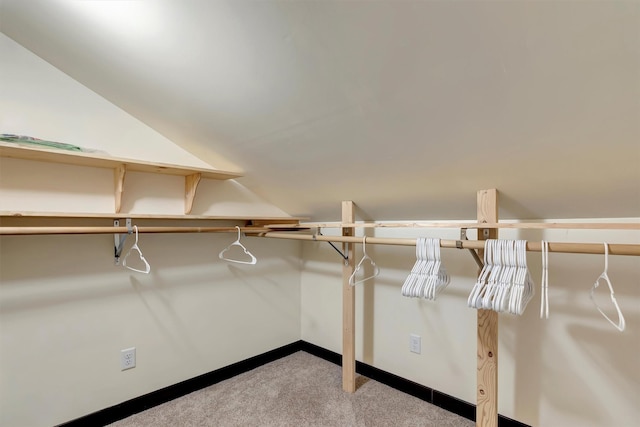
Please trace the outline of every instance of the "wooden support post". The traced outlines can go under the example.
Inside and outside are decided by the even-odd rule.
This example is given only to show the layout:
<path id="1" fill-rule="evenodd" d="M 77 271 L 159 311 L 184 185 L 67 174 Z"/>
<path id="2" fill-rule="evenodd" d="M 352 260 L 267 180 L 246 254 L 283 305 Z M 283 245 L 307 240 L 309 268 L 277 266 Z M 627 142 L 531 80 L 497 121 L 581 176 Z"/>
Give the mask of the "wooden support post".
<path id="1" fill-rule="evenodd" d="M 342 358 L 343 390 L 350 393 L 354 393 L 356 388 L 355 357 L 355 288 L 350 285 L 349 279 L 355 268 L 354 243 L 343 243 L 342 248 L 344 254 L 348 256 L 348 260 L 343 261 L 342 279 L 343 285 L 342 289 L 343 309 L 343 345 Z M 351 224 L 355 222 L 355 211 L 353 201 L 342 201 L 342 222 Z M 353 236 L 355 232 L 355 228 L 351 227 L 346 227 L 342 229 L 342 236 Z"/>
<path id="2" fill-rule="evenodd" d="M 477 390 L 476 427 L 498 427 L 498 313 L 491 310 L 477 310 Z M 477 193 L 477 217 L 478 223 L 498 223 L 498 202 L 496 189 L 489 190 L 482 190 Z M 498 238 L 498 229 L 478 229 L 478 240 L 494 239 Z M 484 250 L 480 250 L 479 254 L 482 258 Z M 488 236 L 484 233 L 488 232 Z"/>

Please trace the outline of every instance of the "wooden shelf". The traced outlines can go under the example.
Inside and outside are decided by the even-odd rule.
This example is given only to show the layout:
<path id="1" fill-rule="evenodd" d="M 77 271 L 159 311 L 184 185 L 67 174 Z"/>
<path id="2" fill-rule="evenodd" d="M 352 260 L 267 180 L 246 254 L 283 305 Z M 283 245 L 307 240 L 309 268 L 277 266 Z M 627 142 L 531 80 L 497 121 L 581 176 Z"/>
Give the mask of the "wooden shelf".
<path id="1" fill-rule="evenodd" d="M 224 180 L 239 178 L 241 174 L 234 172 L 204 168 L 182 166 L 120 158 L 91 153 L 73 152 L 27 147 L 5 142 L 0 142 L 0 157 L 65 164 L 90 167 L 106 168 L 114 170 L 114 181 L 115 213 L 120 212 L 126 172 L 130 171 L 181 176 L 185 177 L 185 214 L 190 214 L 197 188 L 201 178 Z"/>
<path id="2" fill-rule="evenodd" d="M 239 173 L 213 169 L 183 166 L 113 157 L 90 153 L 60 151 L 20 146 L 5 142 L 0 142 L 0 157 L 12 158 L 74 165 L 81 166 L 107 168 L 114 169 L 123 165 L 130 171 L 183 176 L 188 176 L 198 173 L 204 178 L 223 180 L 241 177 Z"/>

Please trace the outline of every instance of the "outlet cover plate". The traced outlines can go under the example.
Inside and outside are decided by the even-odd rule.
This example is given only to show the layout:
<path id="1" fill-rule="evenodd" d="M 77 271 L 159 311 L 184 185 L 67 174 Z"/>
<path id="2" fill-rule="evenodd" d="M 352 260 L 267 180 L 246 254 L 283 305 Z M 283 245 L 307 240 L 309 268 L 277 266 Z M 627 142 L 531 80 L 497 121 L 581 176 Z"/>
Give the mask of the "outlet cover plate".
<path id="1" fill-rule="evenodd" d="M 420 354 L 421 352 L 421 337 L 418 335 L 414 334 L 410 334 L 410 351 L 414 353 Z"/>
<path id="2" fill-rule="evenodd" d="M 135 347 L 130 348 L 121 350 L 121 369 L 122 371 L 130 369 L 135 368 L 136 364 L 136 351 Z"/>

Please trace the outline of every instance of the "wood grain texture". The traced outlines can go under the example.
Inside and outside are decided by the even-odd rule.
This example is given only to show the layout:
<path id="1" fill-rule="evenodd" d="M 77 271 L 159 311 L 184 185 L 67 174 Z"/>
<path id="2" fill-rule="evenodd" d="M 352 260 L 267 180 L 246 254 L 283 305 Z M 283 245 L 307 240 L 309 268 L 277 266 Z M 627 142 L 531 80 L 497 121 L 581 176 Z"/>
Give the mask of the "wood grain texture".
<path id="1" fill-rule="evenodd" d="M 362 238 L 358 237 L 344 236 L 334 236 L 316 235 L 285 232 L 278 232 L 270 231 L 261 236 L 263 237 L 297 240 L 343 242 L 358 244 L 362 244 Z M 577 243 L 549 242 L 549 252 L 562 253 L 587 254 L 604 254 L 604 248 L 602 243 Z M 441 248 L 460 249 L 474 249 L 481 252 L 484 247 L 484 241 L 480 240 L 478 241 L 472 240 L 462 241 L 441 239 L 440 244 Z M 367 244 L 377 244 L 397 246 L 416 246 L 416 238 L 387 238 L 367 237 Z M 609 243 L 609 255 L 640 256 L 640 244 L 619 244 Z M 537 252 L 541 251 L 541 242 L 528 242 L 526 247 L 528 251 Z M 270 226 L 266 227 L 270 229 L 274 229 Z"/>
<path id="2" fill-rule="evenodd" d="M 305 218 L 293 217 L 234 215 L 219 216 L 213 215 L 189 215 L 130 213 L 100 213 L 68 212 L 43 212 L 21 211 L 0 211 L 0 218 L 11 218 L 16 219 L 25 218 L 70 218 L 89 219 L 94 218 L 117 219 L 125 218 L 157 220 L 235 220 L 250 221 L 254 224 L 289 224 L 294 223 Z"/>
<path id="3" fill-rule="evenodd" d="M 123 234 L 128 233 L 127 227 L 99 226 L 93 226 L 91 227 L 0 227 L 0 235 L 47 235 L 70 234 Z M 232 233 L 238 232 L 236 227 L 191 227 L 141 226 L 137 227 L 140 234 L 151 233 Z M 247 233 L 260 233 L 267 229 L 254 227 L 240 227 L 241 231 Z"/>
<path id="4" fill-rule="evenodd" d="M 59 151 L 17 146 L 6 142 L 0 142 L 0 157 L 12 158 L 82 166 L 108 168 L 114 169 L 123 164 L 126 165 L 128 171 L 143 172 L 183 176 L 199 173 L 205 178 L 223 180 L 241 177 L 239 173 L 220 170 L 176 165 L 138 160 L 126 159 L 90 153 Z"/>
<path id="5" fill-rule="evenodd" d="M 197 173 L 185 176 L 185 216 L 191 213 L 198 185 L 201 179 L 201 173 Z"/>
<path id="6" fill-rule="evenodd" d="M 490 310 L 477 310 L 477 390 L 476 425 L 480 427 L 498 427 L 498 313 Z M 477 219 L 480 224 L 498 222 L 498 202 L 497 189 L 477 191 Z M 498 229 L 492 227 L 487 238 L 494 239 L 498 238 Z M 484 240 L 483 229 L 478 229 L 479 240 Z M 479 250 L 479 256 L 483 257 L 483 251 Z"/>
<path id="7" fill-rule="evenodd" d="M 122 164 L 115 167 L 114 172 L 114 177 L 115 195 L 114 193 L 115 201 L 115 213 L 119 213 L 121 210 L 122 198 L 124 190 L 124 182 L 126 174 L 126 165 Z"/>
<path id="8" fill-rule="evenodd" d="M 303 222 L 297 227 L 301 229 L 318 228 L 340 228 L 344 227 L 367 228 L 456 228 L 478 229 L 481 228 L 494 229 L 534 229 L 538 230 L 551 229 L 562 229 L 597 230 L 601 229 L 622 230 L 640 230 L 640 222 L 623 222 L 619 223 L 603 222 L 530 222 L 506 223 L 489 223 L 483 224 L 464 222 L 418 222 L 413 221 L 409 222 L 362 222 L 352 223 L 330 222 Z"/>
<path id="9" fill-rule="evenodd" d="M 342 277 L 343 319 L 343 349 L 342 360 L 343 390 L 352 394 L 356 390 L 355 353 L 355 287 L 350 285 L 349 279 L 355 268 L 354 243 L 343 243 L 342 248 L 344 254 L 348 256 L 348 262 L 343 262 Z M 353 201 L 342 201 L 342 221 L 346 223 L 355 222 L 355 207 Z M 354 236 L 355 228 L 342 228 L 342 236 Z"/>

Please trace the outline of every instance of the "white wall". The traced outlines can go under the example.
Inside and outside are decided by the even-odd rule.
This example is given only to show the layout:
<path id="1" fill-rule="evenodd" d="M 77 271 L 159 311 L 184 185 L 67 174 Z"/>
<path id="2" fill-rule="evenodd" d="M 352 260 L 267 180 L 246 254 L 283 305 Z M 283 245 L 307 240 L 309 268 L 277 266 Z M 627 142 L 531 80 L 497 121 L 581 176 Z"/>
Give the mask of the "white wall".
<path id="1" fill-rule="evenodd" d="M 139 244 L 152 267 L 151 275 L 135 273 L 114 265 L 113 235 L 48 236 L 5 236 L 0 238 L 0 426 L 49 426 L 68 421 L 298 340 L 300 336 L 300 243 L 250 238 L 242 240 L 259 261 L 255 266 L 228 264 L 216 257 L 236 236 L 204 234 L 142 235 Z M 199 166 L 200 161 L 0 34 L 0 133 L 18 133 L 105 150 L 115 156 Z M 0 159 L 0 210 L 113 212 L 113 175 L 110 170 L 76 167 L 10 159 Z M 177 214 L 183 213 L 184 181 L 179 177 L 129 173 L 125 183 L 123 212 Z M 202 180 L 194 206 L 193 214 L 281 216 L 285 213 L 262 200 L 236 183 Z M 50 220 L 2 218 L 0 225 L 113 225 L 109 220 Z M 122 372 L 119 367 L 120 349 L 137 347 L 137 368 Z M 152 222 L 135 219 L 134 224 L 144 225 Z M 191 221 L 166 224 L 195 225 Z M 125 251 L 133 244 L 129 238 Z M 204 227 L 213 223 L 197 222 Z"/>
<path id="2" fill-rule="evenodd" d="M 594 308 L 589 298 L 589 290 L 603 268 L 603 255 L 550 254 L 550 319 L 539 319 L 541 261 L 539 253 L 528 253 L 528 263 L 536 285 L 536 294 L 522 317 L 500 314 L 499 341 L 499 413 L 534 426 L 610 426 L 631 427 L 640 417 L 640 371 L 637 366 L 640 349 L 640 291 L 638 284 L 640 265 L 636 257 L 612 256 L 609 260 L 609 274 L 627 322 L 627 328 L 622 334 L 614 329 Z M 401 297 L 401 287 L 415 260 L 415 248 L 377 245 L 367 245 L 367 251 L 381 268 L 380 276 L 357 287 L 356 318 L 356 358 L 364 362 L 472 403 L 476 402 L 476 311 L 467 307 L 467 298 L 476 278 L 476 265 L 466 251 L 447 249 L 442 252 L 444 264 L 451 275 L 451 283 L 435 302 Z M 304 269 L 302 275 L 302 339 L 337 352 L 341 352 L 341 270 L 339 256 L 325 243 L 309 243 L 303 247 Z M 501 237 L 548 241 L 640 243 L 640 233 L 624 231 L 573 231 L 522 232 L 501 230 Z M 415 230 L 382 228 L 369 235 L 379 237 L 414 237 L 421 236 L 458 239 L 458 230 Z M 415 333 L 422 336 L 422 354 L 409 353 L 409 333 Z M 610 307 L 607 291 L 600 286 L 602 304 Z M 358 261 L 362 248 L 357 245 Z"/>
<path id="3" fill-rule="evenodd" d="M 227 264 L 216 256 L 231 241 L 228 235 L 186 234 L 182 235 L 144 235 L 139 244 L 152 268 L 151 275 L 135 273 L 113 265 L 113 236 L 105 235 L 73 236 L 18 236 L 0 237 L 0 424 L 10 426 L 50 426 L 108 407 L 298 340 L 300 335 L 299 245 L 286 242 L 246 238 L 244 243 L 259 260 L 255 266 Z M 120 349 L 137 347 L 137 368 L 121 373 L 119 363 Z"/>

